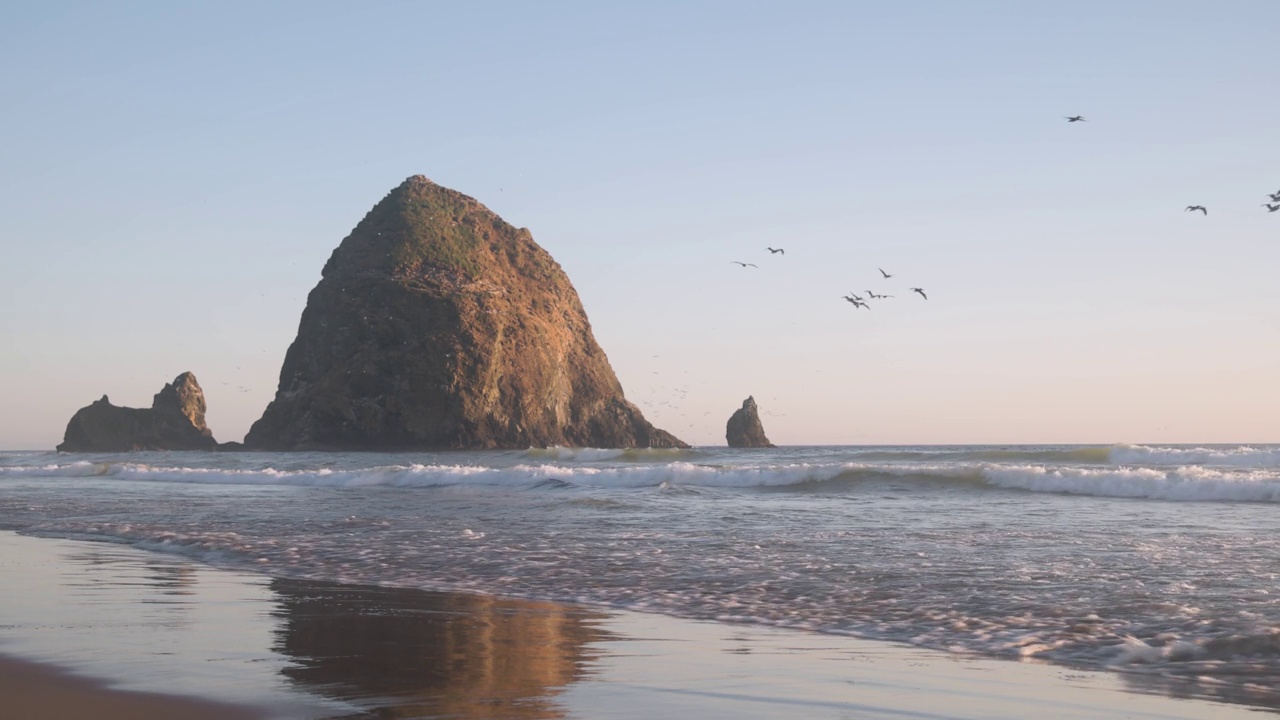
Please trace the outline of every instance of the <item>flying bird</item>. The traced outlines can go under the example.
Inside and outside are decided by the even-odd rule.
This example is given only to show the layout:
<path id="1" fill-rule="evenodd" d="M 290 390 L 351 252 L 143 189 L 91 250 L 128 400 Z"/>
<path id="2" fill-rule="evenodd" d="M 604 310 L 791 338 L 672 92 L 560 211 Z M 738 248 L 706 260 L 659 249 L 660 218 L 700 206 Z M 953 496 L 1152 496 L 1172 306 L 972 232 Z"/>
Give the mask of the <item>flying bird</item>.
<path id="1" fill-rule="evenodd" d="M 1268 194 L 1268 196 L 1272 202 L 1280 202 L 1280 192 L 1273 194 Z"/>
<path id="2" fill-rule="evenodd" d="M 745 268 L 748 267 L 758 268 L 757 264 L 747 263 L 739 261 L 731 261 L 732 264 L 737 264 Z"/>
<path id="3" fill-rule="evenodd" d="M 852 291 L 850 291 L 850 294 L 846 296 L 845 295 L 846 299 L 861 301 L 864 299 Z"/>
<path id="4" fill-rule="evenodd" d="M 918 287 L 909 288 L 910 290 L 919 294 L 926 300 L 928 299 L 923 289 Z"/>
<path id="5" fill-rule="evenodd" d="M 1198 205 L 1190 205 L 1186 207 L 1185 211 L 1199 211 L 1207 217 L 1207 210 L 1204 206 Z"/>
<path id="6" fill-rule="evenodd" d="M 887 273 L 882 269 L 881 268 L 877 268 L 882 275 L 884 279 L 888 279 L 894 276 L 890 275 L 892 274 Z"/>
<path id="7" fill-rule="evenodd" d="M 772 254 L 785 254 L 785 249 L 779 248 L 777 249 L 770 247 L 765 248 Z"/>
<path id="8" fill-rule="evenodd" d="M 861 300 L 854 297 L 844 296 L 844 299 L 851 303 L 855 308 L 860 307 L 870 309 L 869 305 Z"/>
<path id="9" fill-rule="evenodd" d="M 1082 116 L 1076 115 L 1078 116 L 1066 116 L 1065 118 L 1069 123 L 1082 122 L 1086 119 Z"/>
<path id="10" fill-rule="evenodd" d="M 1263 206 L 1267 208 L 1269 212 L 1274 213 L 1280 210 L 1280 204 L 1264 204 Z"/>

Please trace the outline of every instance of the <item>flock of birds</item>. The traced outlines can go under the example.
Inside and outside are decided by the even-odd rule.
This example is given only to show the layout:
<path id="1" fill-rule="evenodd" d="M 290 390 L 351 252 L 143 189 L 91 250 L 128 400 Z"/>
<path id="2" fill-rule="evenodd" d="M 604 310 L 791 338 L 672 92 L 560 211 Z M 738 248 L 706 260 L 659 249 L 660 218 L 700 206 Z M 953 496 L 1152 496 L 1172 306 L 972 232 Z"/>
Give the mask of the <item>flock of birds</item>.
<path id="1" fill-rule="evenodd" d="M 865 290 L 865 298 L 852 291 L 847 295 L 842 298 L 857 308 L 871 309 L 867 300 L 891 299 L 896 296 L 877 293 L 871 290 Z M 730 262 L 745 268 L 758 268 L 757 264 L 734 260 Z M 912 287 L 908 290 L 918 294 L 927 301 L 927 295 L 921 287 Z M 781 248 L 765 247 L 772 254 L 785 254 L 785 249 Z M 881 268 L 877 268 L 883 279 L 889 279 L 895 277 Z"/>
<path id="2" fill-rule="evenodd" d="M 1272 202 L 1263 202 L 1262 206 L 1267 209 L 1267 213 L 1275 213 L 1276 210 L 1280 210 L 1280 191 L 1266 193 L 1268 198 L 1269 196 Z M 1197 213 L 1208 216 L 1208 209 L 1201 205 L 1188 205 L 1184 213 Z M 1073 123 L 1081 123 L 1085 122 L 1084 115 L 1066 115 L 1066 122 Z"/>
<path id="3" fill-rule="evenodd" d="M 893 298 L 893 295 L 878 294 L 870 290 L 866 290 L 866 297 L 859 296 L 855 292 L 851 291 L 848 295 L 843 296 L 843 299 L 850 303 L 855 308 L 862 308 L 870 310 L 870 306 L 866 301 L 869 299 L 884 299 Z M 926 301 L 928 298 L 924 290 L 918 287 L 913 287 L 908 289 L 918 294 Z M 881 268 L 877 268 L 882 276 L 882 279 L 889 279 L 894 276 Z"/>
<path id="4" fill-rule="evenodd" d="M 855 308 L 861 308 L 870 309 L 867 299 L 884 299 L 893 298 L 893 295 L 878 294 L 868 289 L 865 297 L 857 295 L 853 290 L 842 298 L 848 302 Z M 1275 193 L 1266 193 L 1271 202 L 1262 204 L 1271 214 L 1280 211 L 1280 190 Z M 1198 211 L 1207 217 L 1208 211 L 1205 206 L 1197 204 L 1187 206 L 1184 211 L 1191 212 Z M 1082 115 L 1064 116 L 1068 123 L 1086 122 L 1086 118 Z M 757 264 L 735 260 L 730 262 L 745 268 L 759 268 Z M 913 287 L 908 289 L 918 294 L 924 299 L 928 299 L 924 289 L 917 287 Z M 767 247 L 771 255 L 781 254 L 785 255 L 785 249 L 781 248 Z M 884 280 L 894 276 L 878 268 Z"/>
<path id="5" fill-rule="evenodd" d="M 870 290 L 865 290 L 865 296 L 859 296 L 855 291 L 850 291 L 848 295 L 843 296 L 843 299 L 852 304 L 854 308 L 859 308 L 871 309 L 867 300 L 889 299 L 896 296 L 876 293 Z M 765 247 L 771 255 L 785 255 L 785 248 Z M 730 262 L 745 268 L 758 268 L 757 264 L 734 260 Z M 918 294 L 924 299 L 928 299 L 924 289 L 917 287 L 913 287 L 908 289 Z M 881 268 L 877 268 L 884 279 L 889 279 L 894 276 Z"/>

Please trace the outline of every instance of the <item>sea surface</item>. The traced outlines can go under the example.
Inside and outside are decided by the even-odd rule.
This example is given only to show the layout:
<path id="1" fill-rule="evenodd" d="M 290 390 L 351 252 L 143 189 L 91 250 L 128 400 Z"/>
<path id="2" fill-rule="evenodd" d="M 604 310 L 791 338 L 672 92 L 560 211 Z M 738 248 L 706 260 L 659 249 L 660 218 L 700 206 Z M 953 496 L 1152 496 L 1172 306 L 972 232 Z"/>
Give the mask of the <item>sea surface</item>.
<path id="1" fill-rule="evenodd" d="M 1266 694 L 1280 691 L 1280 446 L 794 447 L 772 449 L 612 450 L 574 449 L 428 453 L 146 453 L 116 454 L 0 453 L 0 528 L 32 535 L 122 543 L 278 577 L 470 592 L 617 607 L 683 617 L 785 627 L 901 642 L 956 653 L 1037 660 L 1077 667 L 1142 673 Z"/>

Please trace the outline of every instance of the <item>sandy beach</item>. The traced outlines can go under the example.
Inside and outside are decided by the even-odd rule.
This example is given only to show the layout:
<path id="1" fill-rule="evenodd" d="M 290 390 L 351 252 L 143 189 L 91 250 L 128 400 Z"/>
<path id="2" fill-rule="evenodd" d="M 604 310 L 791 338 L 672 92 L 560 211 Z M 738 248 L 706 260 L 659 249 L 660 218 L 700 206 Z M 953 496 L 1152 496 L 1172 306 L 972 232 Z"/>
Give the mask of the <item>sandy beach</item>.
<path id="1" fill-rule="evenodd" d="M 526 718 L 1026 718 L 1254 718 L 1260 707 L 1243 698 L 1176 697 L 1187 691 L 1133 674 L 1082 672 L 1046 665 L 977 659 L 842 637 L 472 595 L 287 580 L 221 570 L 177 557 L 111 544 L 37 538 L 0 533 L 0 610 L 5 631 L 0 642 L 0 688 L 13 718 L 383 718 L 410 717 Z"/>

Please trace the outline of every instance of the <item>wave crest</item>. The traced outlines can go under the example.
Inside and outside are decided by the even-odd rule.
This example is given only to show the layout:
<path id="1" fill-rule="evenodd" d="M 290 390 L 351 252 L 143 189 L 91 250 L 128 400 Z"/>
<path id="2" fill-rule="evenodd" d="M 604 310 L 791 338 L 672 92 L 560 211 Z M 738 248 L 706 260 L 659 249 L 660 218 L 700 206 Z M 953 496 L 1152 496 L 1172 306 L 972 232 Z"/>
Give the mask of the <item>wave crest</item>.
<path id="1" fill-rule="evenodd" d="M 1132 445 L 1117 445 L 1110 450 L 1110 461 L 1115 464 L 1128 465 L 1198 465 L 1240 467 L 1280 467 L 1280 447 L 1257 447 L 1245 445 L 1233 447 L 1183 447 Z"/>

